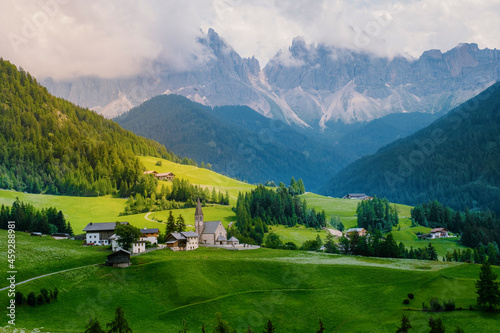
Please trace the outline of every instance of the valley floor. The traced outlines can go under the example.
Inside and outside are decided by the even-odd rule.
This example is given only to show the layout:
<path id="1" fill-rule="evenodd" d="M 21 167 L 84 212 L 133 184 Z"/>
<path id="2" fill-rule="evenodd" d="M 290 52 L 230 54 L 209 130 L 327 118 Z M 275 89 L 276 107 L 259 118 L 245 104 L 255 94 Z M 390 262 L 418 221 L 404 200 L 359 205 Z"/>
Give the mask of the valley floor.
<path id="1" fill-rule="evenodd" d="M 116 307 L 121 306 L 134 332 L 178 332 L 185 318 L 192 332 L 201 332 L 202 322 L 211 332 L 217 312 L 240 332 L 249 325 L 256 331 L 262 330 L 266 321 L 271 319 L 279 332 L 315 332 L 320 317 L 328 331 L 345 332 L 395 332 L 403 313 L 409 316 L 416 333 L 428 331 L 427 321 L 431 314 L 420 311 L 423 302 L 428 303 L 433 296 L 444 300 L 455 299 L 457 305 L 465 310 L 431 315 L 441 318 L 449 331 L 460 325 L 466 332 L 491 332 L 499 329 L 500 314 L 486 313 L 468 310 L 470 305 L 475 306 L 475 283 L 479 274 L 479 265 L 409 260 L 369 258 L 311 253 L 295 251 L 260 249 L 252 251 L 231 251 L 220 249 L 200 248 L 194 251 L 180 252 L 160 250 L 133 257 L 133 266 L 123 269 L 92 265 L 87 269 L 66 271 L 28 282 L 16 287 L 25 294 L 43 288 L 60 290 L 59 300 L 34 308 L 23 306 L 17 308 L 17 327 L 36 328 L 43 327 L 42 331 L 82 332 L 90 317 L 98 317 L 102 324 L 112 321 Z M 87 263 L 103 263 L 109 250 L 83 247 L 75 242 L 66 240 L 58 241 L 46 237 L 40 239 L 20 233 L 17 238 L 20 258 L 18 264 L 19 280 Z M 52 249 L 52 253 L 41 251 L 34 260 L 28 259 L 28 253 L 39 247 Z M 401 304 L 408 293 L 414 293 L 416 298 L 407 305 Z M 2 292 L 1 302 L 6 305 L 7 295 Z M 0 237 L 6 236 L 6 231 L 0 231 Z M 3 245 L 1 257 L 5 258 L 5 250 Z M 6 262 L 0 265 L 6 270 Z"/>

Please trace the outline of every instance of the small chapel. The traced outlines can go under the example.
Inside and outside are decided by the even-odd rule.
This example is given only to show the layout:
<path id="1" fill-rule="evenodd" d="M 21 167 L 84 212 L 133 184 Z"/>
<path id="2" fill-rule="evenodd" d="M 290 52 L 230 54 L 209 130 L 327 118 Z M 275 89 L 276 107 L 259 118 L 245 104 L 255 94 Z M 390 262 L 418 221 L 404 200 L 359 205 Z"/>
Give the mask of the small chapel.
<path id="1" fill-rule="evenodd" d="M 223 225 L 221 221 L 204 221 L 204 217 L 200 201 L 198 197 L 195 213 L 195 231 L 199 236 L 199 245 L 224 245 L 228 244 L 227 236 L 227 232 Z"/>

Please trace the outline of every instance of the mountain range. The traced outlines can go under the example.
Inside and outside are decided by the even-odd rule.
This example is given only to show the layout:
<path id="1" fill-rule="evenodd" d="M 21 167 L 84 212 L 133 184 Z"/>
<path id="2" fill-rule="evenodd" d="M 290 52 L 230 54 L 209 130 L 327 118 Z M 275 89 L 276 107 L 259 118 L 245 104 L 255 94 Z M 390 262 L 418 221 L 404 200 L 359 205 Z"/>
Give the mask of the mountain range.
<path id="1" fill-rule="evenodd" d="M 496 83 L 480 94 L 451 111 L 427 127 L 407 137 L 381 148 L 376 154 L 364 157 L 351 164 L 336 175 L 324 186 L 321 192 L 334 196 L 340 196 L 348 192 L 363 192 L 387 198 L 396 202 L 413 205 L 435 199 L 455 209 L 464 209 L 493 210 L 500 214 L 500 83 Z"/>
<path id="2" fill-rule="evenodd" d="M 500 50 L 478 49 L 477 44 L 462 44 L 444 53 L 438 50 L 425 51 L 418 59 L 400 56 L 391 59 L 372 55 L 362 51 L 338 48 L 320 44 L 307 44 L 303 38 L 297 37 L 286 51 L 281 50 L 261 69 L 259 62 L 254 58 L 243 58 L 223 39 L 211 28 L 204 37 L 198 40 L 206 52 L 190 71 L 172 71 L 168 64 L 157 62 L 151 63 L 140 76 L 112 79 L 105 79 L 94 77 L 80 77 L 65 81 L 55 81 L 49 78 L 42 81 L 51 93 L 80 105 L 91 108 L 109 118 L 117 116 L 150 98 L 162 94 L 178 94 L 207 106 L 245 105 L 267 117 L 303 127 L 326 131 L 337 126 L 338 122 L 349 124 L 371 121 L 391 114 L 420 112 L 432 114 L 447 111 L 469 99 L 500 79 Z"/>

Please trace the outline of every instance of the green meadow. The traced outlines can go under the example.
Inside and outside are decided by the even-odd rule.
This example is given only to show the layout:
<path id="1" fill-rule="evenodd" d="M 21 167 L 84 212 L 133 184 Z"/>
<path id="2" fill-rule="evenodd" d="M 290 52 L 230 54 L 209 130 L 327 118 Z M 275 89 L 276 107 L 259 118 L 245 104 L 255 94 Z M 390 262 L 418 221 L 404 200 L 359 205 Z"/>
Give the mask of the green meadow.
<path id="1" fill-rule="evenodd" d="M 215 321 L 215 313 L 219 312 L 240 333 L 250 325 L 255 332 L 262 331 L 265 321 L 271 319 L 277 328 L 276 332 L 314 332 L 317 328 L 318 319 L 322 318 L 327 332 L 395 332 L 403 313 L 409 316 L 415 332 L 427 332 L 428 317 L 441 318 L 448 332 L 459 326 L 467 332 L 492 332 L 500 329 L 500 315 L 468 310 L 477 303 L 474 285 L 479 273 L 479 265 L 408 260 L 369 258 L 292 251 L 263 249 L 246 251 L 232 251 L 220 249 L 200 248 L 194 251 L 178 252 L 159 250 L 133 257 L 133 266 L 126 268 L 116 268 L 93 266 L 43 277 L 18 286 L 18 290 L 25 294 L 44 288 L 58 288 L 60 292 L 58 301 L 35 307 L 22 306 L 17 308 L 16 327 L 41 328 L 42 332 L 82 332 L 90 317 L 97 316 L 101 323 L 111 322 L 116 307 L 122 306 L 127 319 L 134 332 L 178 332 L 184 318 L 192 332 L 201 332 L 202 323 L 211 331 Z M 72 253 L 58 259 L 60 266 L 46 267 L 24 277 L 76 266 L 75 257 L 79 257 L 84 265 L 103 260 L 106 251 L 100 253 L 94 248 L 86 248 L 67 240 L 38 239 L 25 235 L 18 235 L 18 254 L 42 246 L 49 246 L 56 253 Z M 457 308 L 464 309 L 445 313 L 431 314 L 420 311 L 422 302 L 428 303 L 432 297 L 455 300 Z M 46 253 L 29 262 L 20 258 L 17 267 L 19 272 L 37 269 L 51 260 L 51 256 Z M 408 293 L 414 293 L 416 298 L 407 305 L 402 304 Z M 2 305 L 7 303 L 6 293 L 1 293 Z M 8 286 L 5 281 L 0 287 Z"/>
<path id="2" fill-rule="evenodd" d="M 154 170 L 160 173 L 171 172 L 175 174 L 176 178 L 189 180 L 190 183 L 194 185 L 199 185 L 204 188 L 207 187 L 211 190 L 213 188 L 225 194 L 226 189 L 229 193 L 231 205 L 235 205 L 237 198 L 239 192 L 246 192 L 252 190 L 256 186 L 233 179 L 210 170 L 193 166 L 179 164 L 166 160 L 153 157 L 143 156 L 139 156 L 140 161 L 144 164 L 147 170 Z M 172 183 L 164 181 L 159 183 L 169 185 Z M 156 165 L 157 161 L 161 161 L 161 166 Z"/>

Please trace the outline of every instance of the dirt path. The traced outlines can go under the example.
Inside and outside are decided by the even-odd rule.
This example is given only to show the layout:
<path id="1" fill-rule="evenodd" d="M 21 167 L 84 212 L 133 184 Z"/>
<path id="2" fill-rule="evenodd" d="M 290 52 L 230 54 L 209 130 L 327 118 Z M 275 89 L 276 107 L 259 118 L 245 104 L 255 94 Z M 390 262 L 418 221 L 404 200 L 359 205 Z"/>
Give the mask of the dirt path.
<path id="1" fill-rule="evenodd" d="M 88 267 L 99 265 L 100 264 L 94 264 L 90 265 L 87 265 L 73 268 L 60 271 L 46 274 L 35 277 L 19 282 L 15 284 L 16 286 L 28 282 L 41 278 L 48 276 L 65 272 L 69 271 L 83 268 Z M 0 290 L 1 291 L 8 289 L 10 286 L 2 288 Z"/>

